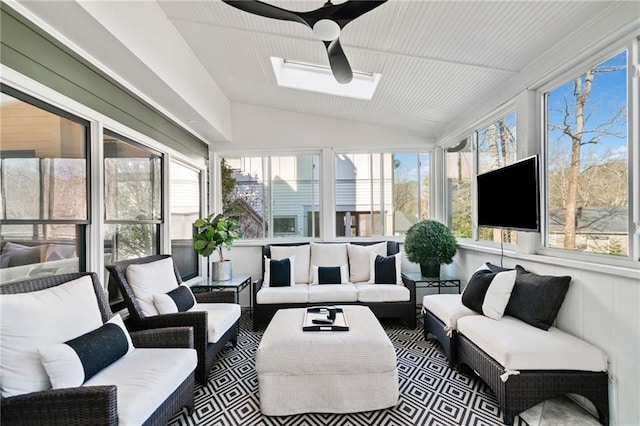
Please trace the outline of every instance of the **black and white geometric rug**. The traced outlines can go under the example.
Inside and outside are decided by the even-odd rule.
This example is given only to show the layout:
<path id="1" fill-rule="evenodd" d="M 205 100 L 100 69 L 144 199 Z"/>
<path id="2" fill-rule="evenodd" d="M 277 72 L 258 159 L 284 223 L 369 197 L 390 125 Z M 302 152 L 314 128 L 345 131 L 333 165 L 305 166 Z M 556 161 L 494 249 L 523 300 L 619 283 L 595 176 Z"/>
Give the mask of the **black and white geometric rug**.
<path id="1" fill-rule="evenodd" d="M 330 414 L 309 414 L 281 417 L 269 417 L 261 414 L 259 406 L 258 384 L 254 361 L 255 353 L 263 332 L 253 332 L 248 312 L 242 314 L 238 346 L 225 348 L 211 372 L 206 387 L 196 383 L 195 394 L 195 412 L 189 417 L 185 410 L 174 417 L 168 425 L 175 426 L 255 426 L 259 425 L 334 426 L 382 425 L 391 426 L 422 425 L 444 426 L 465 425 L 502 425 L 501 412 L 491 391 L 481 380 L 463 375 L 449 368 L 437 342 L 424 340 L 421 321 L 415 330 L 407 329 L 403 322 L 388 320 L 383 321 L 383 326 L 396 350 L 398 362 L 400 398 L 398 404 L 391 409 L 342 415 Z M 516 416 L 514 426 L 526 426 L 525 422 Z"/>

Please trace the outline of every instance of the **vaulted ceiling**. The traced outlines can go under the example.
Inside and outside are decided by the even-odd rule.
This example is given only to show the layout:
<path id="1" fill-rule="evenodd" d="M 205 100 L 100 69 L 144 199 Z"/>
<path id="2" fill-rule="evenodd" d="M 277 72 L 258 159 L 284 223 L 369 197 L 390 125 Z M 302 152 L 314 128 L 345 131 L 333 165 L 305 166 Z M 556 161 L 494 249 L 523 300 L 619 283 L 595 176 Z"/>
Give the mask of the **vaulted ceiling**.
<path id="1" fill-rule="evenodd" d="M 253 105 L 387 127 L 429 138 L 437 138 L 462 115 L 523 75 L 523 71 L 548 57 L 559 41 L 569 39 L 597 23 L 601 16 L 614 8 L 629 7 L 629 2 L 595 1 L 443 1 L 391 0 L 349 24 L 342 32 L 341 42 L 353 69 L 383 74 L 376 93 L 370 102 L 279 87 L 270 64 L 271 55 L 310 63 L 329 64 L 322 42 L 314 38 L 310 29 L 300 24 L 254 16 L 217 1 L 182 1 L 44 2 L 19 1 L 20 7 L 37 17 L 69 44 L 97 63 L 201 137 L 210 141 L 230 140 L 232 136 L 225 122 L 234 103 Z M 270 3 L 289 10 L 305 11 L 320 7 L 325 0 L 265 0 Z"/>

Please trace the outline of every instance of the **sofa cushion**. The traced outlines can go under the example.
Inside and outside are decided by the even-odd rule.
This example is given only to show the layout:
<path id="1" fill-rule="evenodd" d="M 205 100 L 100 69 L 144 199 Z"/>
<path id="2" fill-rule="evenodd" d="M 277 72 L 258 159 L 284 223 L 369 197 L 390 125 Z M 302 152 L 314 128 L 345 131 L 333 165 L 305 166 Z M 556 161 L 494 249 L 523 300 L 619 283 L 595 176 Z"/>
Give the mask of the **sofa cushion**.
<path id="1" fill-rule="evenodd" d="M 370 252 L 370 278 L 369 283 L 382 284 L 402 284 L 401 271 L 401 265 L 402 259 L 400 253 L 389 256 L 381 256 L 374 252 Z"/>
<path id="2" fill-rule="evenodd" d="M 176 288 L 164 294 L 156 294 L 153 296 L 154 300 L 154 305 L 160 314 L 166 314 L 180 312 L 184 312 L 192 308 L 196 303 L 195 298 L 190 288 L 185 285 L 181 285 Z"/>
<path id="3" fill-rule="evenodd" d="M 208 324 L 208 341 L 211 343 L 217 343 L 223 335 L 231 328 L 240 317 L 241 313 L 241 309 L 239 304 L 231 303 L 198 303 L 189 311 L 203 311 L 208 312 L 207 320 Z"/>
<path id="4" fill-rule="evenodd" d="M 380 284 L 358 283 L 354 283 L 358 291 L 358 301 L 366 303 L 369 302 L 386 302 L 409 301 L 411 296 L 409 290 L 405 287 L 401 285 L 391 284 Z"/>
<path id="5" fill-rule="evenodd" d="M 126 272 L 126 277 L 141 309 L 143 314 L 148 317 L 158 315 L 158 311 L 155 306 L 153 295 L 160 294 L 168 292 L 178 287 L 178 283 L 174 271 L 172 258 L 166 258 L 152 262 L 140 264 L 132 264 L 127 267 Z"/>
<path id="6" fill-rule="evenodd" d="M 347 243 L 315 243 L 311 242 L 311 255 L 310 264 L 317 266 L 332 266 L 348 264 L 347 247 Z M 310 269 L 308 282 L 313 282 L 313 271 Z"/>
<path id="7" fill-rule="evenodd" d="M 305 245 L 289 246 L 270 246 L 271 258 L 277 260 L 295 256 L 295 266 L 294 271 L 295 283 L 309 283 L 310 265 L 310 244 L 303 244 Z"/>
<path id="8" fill-rule="evenodd" d="M 443 322 L 447 330 L 455 330 L 458 319 L 470 315 L 479 315 L 479 314 L 463 305 L 461 299 L 461 295 L 457 294 L 433 294 L 423 296 L 423 312 L 427 310 Z"/>
<path id="9" fill-rule="evenodd" d="M 505 315 L 499 322 L 483 316 L 477 315 L 461 317 L 457 322 L 457 330 L 504 367 L 507 371 L 532 370 L 562 370 L 607 371 L 607 359 L 605 354 L 598 348 L 572 335 L 553 327 L 546 331 L 533 327 L 518 319 Z"/>
<path id="10" fill-rule="evenodd" d="M 308 303 L 308 292 L 309 284 L 296 284 L 290 287 L 263 287 L 256 293 L 256 303 L 263 304 L 301 303 Z"/>
<path id="11" fill-rule="evenodd" d="M 370 279 L 370 253 L 373 252 L 382 256 L 387 256 L 387 242 L 382 242 L 377 244 L 367 245 L 348 244 L 347 248 L 349 263 L 349 271 L 350 275 L 349 280 L 352 282 L 368 282 Z"/>
<path id="12" fill-rule="evenodd" d="M 308 292 L 308 303 L 327 303 L 350 302 L 358 302 L 358 291 L 355 285 L 348 283 L 346 284 L 335 284 L 313 285 L 309 285 Z"/>
<path id="13" fill-rule="evenodd" d="M 519 266 L 516 266 L 517 274 L 515 285 L 504 314 L 518 318 L 533 326 L 547 331 L 555 320 L 568 290 L 571 279 L 571 276 L 543 276 L 532 273 Z"/>
<path id="14" fill-rule="evenodd" d="M 263 287 L 287 287 L 295 284 L 295 257 L 291 257 L 277 260 L 275 259 L 270 259 L 265 256 L 264 259 L 264 274 Z"/>
<path id="15" fill-rule="evenodd" d="M 197 364 L 197 354 L 194 349 L 180 348 L 138 348 L 85 382 L 84 386 L 117 385 L 117 405 L 119 425 L 125 426 L 142 425 L 148 418 L 194 370 Z"/>
<path id="16" fill-rule="evenodd" d="M 39 352 L 45 369 L 54 389 L 77 387 L 134 349 L 131 339 L 119 314 L 115 315 L 106 323 L 97 329 L 63 343 L 40 347 Z"/>
<path id="17" fill-rule="evenodd" d="M 339 266 L 319 266 L 313 265 L 313 279 L 311 284 L 336 284 L 347 283 L 349 282 L 348 277 L 347 264 Z"/>
<path id="18" fill-rule="evenodd" d="M 38 351 L 39 347 L 63 342 L 84 334 L 99 327 L 103 324 L 92 280 L 88 275 L 75 280 L 43 290 L 26 293 L 0 295 L 0 310 L 2 314 L 0 325 L 0 344 L 2 388 L 2 396 L 6 397 L 49 389 L 51 385 Z"/>
<path id="19" fill-rule="evenodd" d="M 512 270 L 501 272 L 493 272 L 487 267 L 486 269 L 482 268 L 478 270 L 473 274 L 463 292 L 462 297 L 462 303 L 467 307 L 477 312 L 494 319 L 499 320 L 503 315 L 514 285 L 516 277 L 516 271 Z"/>

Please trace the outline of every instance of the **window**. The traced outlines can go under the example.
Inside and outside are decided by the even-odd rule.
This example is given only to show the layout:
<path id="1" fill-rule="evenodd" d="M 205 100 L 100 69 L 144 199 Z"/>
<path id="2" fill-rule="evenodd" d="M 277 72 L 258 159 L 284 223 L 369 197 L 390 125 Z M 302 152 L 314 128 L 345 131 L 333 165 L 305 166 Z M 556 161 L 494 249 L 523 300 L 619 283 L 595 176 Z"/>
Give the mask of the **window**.
<path id="1" fill-rule="evenodd" d="M 477 173 L 480 174 L 512 164 L 516 161 L 516 113 L 513 112 L 491 123 L 487 126 L 476 131 L 476 137 L 477 149 L 476 153 L 477 163 Z M 516 243 L 517 231 L 508 231 L 504 232 L 500 229 L 480 227 L 478 230 L 478 240 L 491 241 L 510 243 Z"/>
<path id="2" fill-rule="evenodd" d="M 544 94 L 546 135 L 545 142 L 547 200 L 545 246 L 581 252 L 591 252 L 622 256 L 629 256 L 629 174 L 627 106 L 627 52 L 623 51 L 605 61 L 587 69 L 562 85 Z"/>
<path id="3" fill-rule="evenodd" d="M 419 221 L 429 217 L 430 201 L 430 193 L 429 188 L 430 176 L 429 153 L 406 152 L 408 153 L 340 154 L 335 155 L 336 236 L 380 236 L 404 235 L 410 226 Z"/>
<path id="4" fill-rule="evenodd" d="M 108 261 L 112 262 L 159 253 L 159 228 L 162 222 L 161 200 L 162 168 L 161 155 L 136 143 L 109 131 L 105 131 L 104 136 L 105 225 L 105 254 L 109 257 Z"/>
<path id="5" fill-rule="evenodd" d="M 473 171 L 472 145 L 469 139 L 465 139 L 456 145 L 446 150 L 445 154 L 447 209 L 447 222 L 457 238 L 472 238 L 472 181 L 471 179 Z"/>
<path id="6" fill-rule="evenodd" d="M 243 239 L 257 239 L 277 237 L 319 237 L 319 155 L 298 155 L 292 156 L 243 157 L 226 156 L 221 161 L 221 179 L 223 210 L 227 214 L 239 217 Z"/>
<path id="7" fill-rule="evenodd" d="M 85 236 L 89 218 L 87 198 L 88 188 L 87 161 L 88 123 L 78 118 L 3 85 L 0 95 L 0 113 L 2 117 L 0 160 L 0 256 L 0 282 L 6 282 L 31 277 L 81 271 L 86 269 Z"/>
<path id="8" fill-rule="evenodd" d="M 170 209 L 170 226 L 171 254 L 183 280 L 198 276 L 198 256 L 193 246 L 193 222 L 200 216 L 201 208 L 201 172 L 182 163 L 171 160 L 169 173 Z"/>

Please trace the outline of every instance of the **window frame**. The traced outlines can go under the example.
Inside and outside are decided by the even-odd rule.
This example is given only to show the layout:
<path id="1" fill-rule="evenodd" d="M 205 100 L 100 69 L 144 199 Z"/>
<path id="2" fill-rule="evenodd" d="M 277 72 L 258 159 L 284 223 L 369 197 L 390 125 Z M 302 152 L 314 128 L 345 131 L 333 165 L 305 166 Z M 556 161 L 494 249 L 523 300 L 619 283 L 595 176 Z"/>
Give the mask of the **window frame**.
<path id="1" fill-rule="evenodd" d="M 638 36 L 629 39 L 628 37 L 603 49 L 572 66 L 540 85 L 535 91 L 539 144 L 538 148 L 541 159 L 541 230 L 535 251 L 538 255 L 591 263 L 596 265 L 640 269 L 640 197 L 635 195 L 640 191 L 640 124 L 640 101 L 638 76 L 634 76 L 634 69 L 638 69 L 638 57 L 640 53 Z M 597 65 L 627 50 L 627 148 L 628 156 L 627 160 L 628 174 L 627 185 L 628 207 L 628 256 L 622 256 L 591 252 L 585 252 L 552 247 L 548 246 L 549 213 L 548 208 L 549 189 L 547 184 L 548 176 L 548 146 L 546 138 L 547 115 L 546 94 L 562 86 L 583 73 L 589 68 Z"/>

